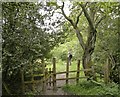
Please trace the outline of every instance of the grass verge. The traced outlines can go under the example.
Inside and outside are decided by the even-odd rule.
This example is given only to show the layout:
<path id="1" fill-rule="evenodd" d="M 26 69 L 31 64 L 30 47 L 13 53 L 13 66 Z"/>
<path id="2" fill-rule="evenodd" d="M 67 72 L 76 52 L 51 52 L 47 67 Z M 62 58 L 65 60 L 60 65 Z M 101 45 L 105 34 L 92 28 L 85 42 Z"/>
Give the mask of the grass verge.
<path id="1" fill-rule="evenodd" d="M 105 95 L 114 95 L 116 97 L 120 97 L 120 90 L 118 89 L 118 85 L 114 83 L 110 83 L 106 85 L 104 83 L 98 84 L 94 83 L 90 81 L 82 81 L 80 82 L 76 85 L 68 85 L 63 87 L 63 89 L 64 91 L 70 93 L 68 94 L 77 95 L 102 95 L 100 96 Z"/>

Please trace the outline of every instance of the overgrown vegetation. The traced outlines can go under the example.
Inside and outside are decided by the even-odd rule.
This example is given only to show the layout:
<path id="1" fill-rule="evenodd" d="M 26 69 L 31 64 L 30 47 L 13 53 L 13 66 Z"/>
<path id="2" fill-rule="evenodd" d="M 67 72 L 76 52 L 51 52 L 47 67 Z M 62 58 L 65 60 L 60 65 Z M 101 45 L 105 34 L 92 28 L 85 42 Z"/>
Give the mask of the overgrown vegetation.
<path id="1" fill-rule="evenodd" d="M 77 60 L 80 59 L 81 61 L 81 68 L 89 68 L 95 65 L 95 69 L 97 73 L 103 75 L 103 67 L 106 63 L 107 58 L 109 60 L 110 74 L 110 81 L 112 82 L 107 85 L 101 83 L 100 85 L 93 83 L 89 81 L 80 82 L 76 87 L 76 85 L 72 85 L 64 87 L 65 91 L 69 90 L 71 94 L 85 95 L 86 93 L 89 95 L 120 95 L 120 93 L 118 90 L 118 84 L 120 84 L 119 80 L 120 54 L 120 12 L 120 3 L 116 2 L 81 2 L 73 1 L 69 0 L 64 2 L 61 0 L 57 0 L 60 2 L 50 2 L 52 1 L 42 3 L 42 1 L 38 3 L 30 2 L 2 2 L 2 19 L 3 23 L 2 28 L 2 68 L 3 94 L 22 94 L 21 83 L 21 70 L 25 70 L 25 74 L 30 74 L 31 68 L 33 69 L 33 72 L 42 73 L 42 66 L 46 64 L 46 68 L 52 67 L 52 58 L 56 56 L 57 72 L 61 71 L 65 71 L 67 61 L 68 53 L 70 50 L 73 56 L 72 61 L 72 65 L 70 66 L 70 70 L 76 70 L 77 66 Z M 89 75 L 91 74 L 85 72 L 84 71 L 85 75 L 82 72 L 81 76 Z M 71 74 L 70 76 L 75 76 L 75 74 Z M 30 92 L 29 94 L 34 94 Z"/>
<path id="2" fill-rule="evenodd" d="M 107 96 L 108 94 L 108 96 L 112 95 L 118 97 L 120 96 L 120 90 L 118 89 L 118 85 L 114 83 L 110 83 L 106 85 L 103 83 L 97 84 L 90 81 L 86 81 L 84 80 L 80 82 L 76 85 L 72 85 L 64 86 L 63 89 L 65 91 L 72 95 L 96 95 L 97 97 L 97 95 L 101 96 L 99 95 L 104 96 L 102 95 Z"/>
<path id="3" fill-rule="evenodd" d="M 62 31 L 58 31 L 58 33 L 53 33 L 53 31 L 51 29 L 52 33 L 48 33 L 46 30 L 46 28 L 41 28 L 47 24 L 44 24 L 44 19 L 48 18 L 50 14 L 47 13 L 43 15 L 37 11 L 42 10 L 46 11 L 48 9 L 44 9 L 44 6 L 40 5 L 42 4 L 28 3 L 29 2 L 24 3 L 18 2 L 19 3 L 13 2 L 8 2 L 10 3 L 4 2 L 5 3 L 2 3 L 3 12 L 2 10 L 3 20 L 3 31 L 2 35 L 3 39 L 2 44 L 2 56 L 3 54 L 2 61 L 2 79 L 4 85 L 3 89 L 8 90 L 5 94 L 13 93 L 18 94 L 21 92 L 21 70 L 24 69 L 27 73 L 30 69 L 30 64 L 34 65 L 34 62 L 38 59 L 44 60 L 45 56 L 46 58 L 50 57 L 49 53 L 52 48 L 62 39 L 61 35 Z M 49 27 L 48 30 L 50 29 Z M 56 36 L 57 34 L 57 38 Z"/>

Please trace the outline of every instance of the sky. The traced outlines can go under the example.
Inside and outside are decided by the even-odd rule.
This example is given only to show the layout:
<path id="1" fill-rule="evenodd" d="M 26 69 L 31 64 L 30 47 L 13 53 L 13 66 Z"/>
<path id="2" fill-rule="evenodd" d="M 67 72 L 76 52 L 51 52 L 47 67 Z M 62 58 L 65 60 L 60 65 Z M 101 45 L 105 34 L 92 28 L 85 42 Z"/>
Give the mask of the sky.
<path id="1" fill-rule="evenodd" d="M 69 8 L 68 8 L 70 4 L 70 1 L 68 0 L 64 0 L 65 2 L 64 10 L 67 16 L 70 14 Z M 57 1 L 57 3 L 60 7 L 62 5 L 62 1 L 61 3 L 62 0 L 52 0 L 53 1 Z M 39 0 L 40 3 L 41 1 L 44 5 L 46 1 L 52 1 L 50 0 Z M 57 15 L 57 14 L 56 13 L 56 15 Z"/>
<path id="2" fill-rule="evenodd" d="M 61 12 L 61 10 L 57 10 L 56 13 L 54 13 L 52 17 L 50 18 L 52 19 L 48 19 L 44 20 L 44 24 L 45 22 L 47 25 L 47 26 L 43 26 L 43 28 L 47 28 L 51 27 L 52 29 L 52 30 L 48 32 L 51 33 L 53 29 L 55 33 L 56 32 L 58 32 L 56 31 L 60 28 L 56 29 L 58 28 L 54 28 L 54 26 L 50 25 L 48 25 L 48 24 L 53 22 L 58 18 L 56 17 L 61 17 L 63 15 L 57 12 Z M 64 11 L 67 16 L 69 16 L 70 13 L 69 8 L 70 2 L 71 1 L 67 0 L 65 1 L 64 10 Z M 60 6 L 62 6 L 62 2 L 59 0 L 57 0 L 57 4 Z M 41 9 L 40 8 L 40 13 L 44 15 L 45 13 L 45 11 Z M 46 1 L 45 0 L 43 1 L 44 0 L 40 0 L 38 1 L 43 3 L 44 5 Z M 49 0 L 47 0 L 47 1 L 48 1 Z"/>

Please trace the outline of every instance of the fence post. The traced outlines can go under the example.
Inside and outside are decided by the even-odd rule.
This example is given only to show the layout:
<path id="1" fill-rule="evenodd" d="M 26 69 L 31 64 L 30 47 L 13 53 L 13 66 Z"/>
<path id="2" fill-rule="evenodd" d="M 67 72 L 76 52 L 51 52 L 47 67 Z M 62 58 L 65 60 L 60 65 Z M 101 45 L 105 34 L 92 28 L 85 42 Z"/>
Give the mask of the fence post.
<path id="1" fill-rule="evenodd" d="M 120 66 L 118 66 L 118 74 L 119 84 L 118 88 L 120 91 Z"/>
<path id="2" fill-rule="evenodd" d="M 34 82 L 34 78 L 33 71 L 33 67 L 30 61 L 31 71 L 32 80 L 31 78 L 32 81 L 32 91 L 35 91 Z"/>
<path id="3" fill-rule="evenodd" d="M 76 83 L 80 82 L 79 81 L 79 77 L 80 69 L 80 60 L 78 60 L 77 69 L 76 79 Z"/>
<path id="4" fill-rule="evenodd" d="M 21 84 L 22 88 L 22 94 L 26 93 L 25 92 L 25 88 L 24 79 L 24 71 L 22 67 L 21 74 L 21 82 L 22 86 Z"/>
<path id="5" fill-rule="evenodd" d="M 48 75 L 48 68 L 46 68 L 45 71 L 46 83 L 47 86 L 48 84 L 48 77 L 47 79 Z"/>
<path id="6" fill-rule="evenodd" d="M 46 86 L 45 81 L 45 66 L 44 57 L 42 60 L 42 68 L 43 72 L 42 70 L 43 74 L 43 79 L 42 90 L 44 94 Z"/>
<path id="7" fill-rule="evenodd" d="M 94 65 L 92 65 L 92 70 L 93 76 L 93 80 L 97 81 L 96 75 L 94 67 Z"/>
<path id="8" fill-rule="evenodd" d="M 32 73 L 32 91 L 35 91 L 35 87 L 34 84 L 35 86 L 34 81 L 34 75 Z"/>
<path id="9" fill-rule="evenodd" d="M 53 58 L 53 90 L 56 90 L 56 60 L 57 59 Z"/>
<path id="10" fill-rule="evenodd" d="M 69 56 L 67 59 L 66 72 L 66 84 L 68 84 L 69 71 Z"/>
<path id="11" fill-rule="evenodd" d="M 108 64 L 104 65 L 104 80 L 105 84 L 108 84 L 109 80 L 109 61 L 108 63 L 109 60 L 107 58 L 107 63 Z"/>
<path id="12" fill-rule="evenodd" d="M 49 84 L 51 87 L 51 68 L 49 68 L 49 72 L 50 76 L 49 80 Z"/>

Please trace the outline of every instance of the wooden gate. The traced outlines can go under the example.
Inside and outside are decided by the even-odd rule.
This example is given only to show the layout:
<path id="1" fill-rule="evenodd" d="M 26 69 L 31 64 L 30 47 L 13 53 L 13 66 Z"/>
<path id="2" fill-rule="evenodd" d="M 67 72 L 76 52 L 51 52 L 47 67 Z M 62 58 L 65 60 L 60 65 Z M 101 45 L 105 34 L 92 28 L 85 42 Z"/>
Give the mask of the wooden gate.
<path id="1" fill-rule="evenodd" d="M 77 70 L 70 71 L 69 68 L 69 58 L 67 58 L 66 71 L 56 72 L 56 58 L 53 58 L 52 65 L 53 63 L 53 68 L 45 68 L 45 65 L 43 61 L 43 68 L 42 66 L 43 72 L 44 73 L 37 75 L 32 74 L 32 80 L 30 81 L 25 81 L 24 78 L 24 73 L 23 69 L 21 72 L 22 78 L 22 91 L 24 95 L 25 91 L 25 85 L 28 84 L 32 84 L 32 89 L 34 92 L 35 88 L 35 84 L 38 83 L 43 83 L 41 84 L 42 90 L 42 92 L 45 92 L 48 86 L 52 88 L 50 89 L 56 90 L 58 86 L 57 85 L 57 81 L 64 80 L 65 80 L 65 83 L 66 85 L 69 84 L 69 80 L 74 79 L 75 79 L 76 83 L 80 82 L 79 81 L 79 79 L 84 78 L 88 78 L 88 76 L 80 77 L 80 72 L 83 71 L 81 72 L 86 71 L 92 71 L 93 73 L 93 77 L 95 77 L 94 67 L 87 69 L 80 69 L 80 60 L 78 60 L 77 65 Z M 56 74 L 57 75 L 59 74 L 65 74 L 65 78 L 56 78 Z M 70 77 L 69 74 L 72 73 L 76 73 L 76 77 Z M 36 75 L 37 76 L 42 77 L 42 79 L 40 80 L 35 80 Z"/>
<path id="2" fill-rule="evenodd" d="M 53 68 L 49 70 L 50 76 L 50 77 L 47 83 L 49 83 L 50 87 L 52 85 L 53 88 L 51 89 L 56 90 L 58 88 L 57 83 L 57 81 L 64 80 L 65 80 L 66 85 L 70 84 L 69 83 L 69 80 L 74 79 L 75 79 L 76 83 L 80 82 L 79 81 L 79 79 L 83 78 L 87 78 L 90 76 L 84 76 L 80 77 L 80 72 L 87 71 L 92 71 L 94 79 L 96 76 L 94 71 L 94 67 L 92 65 L 92 68 L 86 69 L 80 69 L 80 60 L 78 60 L 77 65 L 77 70 L 74 70 L 70 71 L 69 68 L 70 67 L 69 62 L 69 58 L 67 58 L 66 71 L 56 72 L 56 58 L 53 58 Z M 55 77 L 59 74 L 64 74 L 67 76 L 64 78 L 57 78 Z M 76 73 L 76 77 L 70 77 L 69 74 L 72 73 Z"/>
<path id="3" fill-rule="evenodd" d="M 32 87 L 30 87 L 33 92 L 37 89 L 34 88 L 36 88 L 36 84 L 38 84 L 38 86 L 40 89 L 39 93 L 41 91 L 45 91 L 47 83 L 46 83 L 48 79 L 49 79 L 51 75 L 50 75 L 49 71 L 51 71 L 51 69 L 48 70 L 48 68 L 45 68 L 45 63 L 43 59 L 42 61 L 42 73 L 38 74 L 34 74 L 32 66 L 30 69 L 31 71 L 30 77 L 29 75 L 30 79 L 31 80 L 25 80 L 25 71 L 22 67 L 21 72 L 21 83 L 22 85 L 21 86 L 22 94 L 25 94 L 26 90 L 26 86 L 30 85 Z M 35 79 L 38 78 L 40 79 Z"/>

